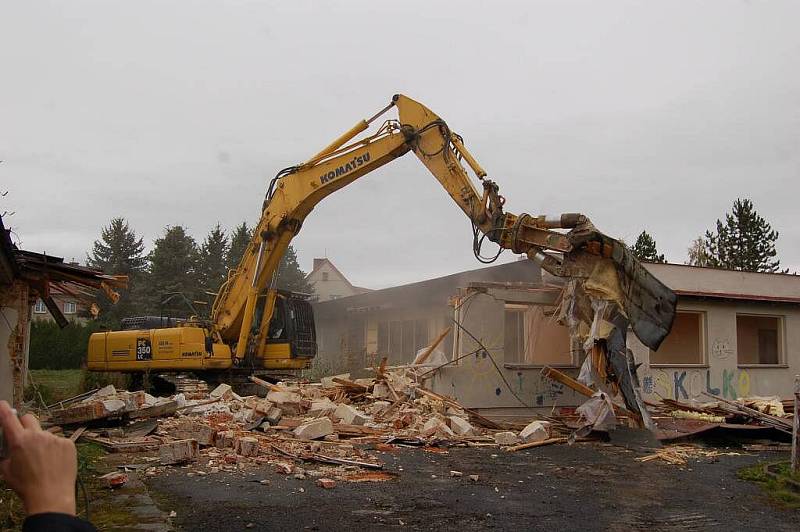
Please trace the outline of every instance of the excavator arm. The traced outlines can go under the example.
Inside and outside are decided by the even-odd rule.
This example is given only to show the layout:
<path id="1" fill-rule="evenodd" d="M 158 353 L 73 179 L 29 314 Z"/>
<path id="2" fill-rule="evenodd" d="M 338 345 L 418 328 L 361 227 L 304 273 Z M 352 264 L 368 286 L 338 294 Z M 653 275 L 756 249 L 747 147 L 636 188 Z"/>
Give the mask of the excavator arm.
<path id="1" fill-rule="evenodd" d="M 411 150 L 419 158 L 470 220 L 473 228 L 473 245 L 476 258 L 489 263 L 480 254 L 481 243 L 487 239 L 516 253 L 525 254 L 552 274 L 588 285 L 607 300 L 615 301 L 642 342 L 655 350 L 670 330 L 674 315 L 676 296 L 645 269 L 622 243 L 597 231 L 586 216 L 574 212 L 554 217 L 505 212 L 498 185 L 487 178 L 487 174 L 465 146 L 461 137 L 452 131 L 444 120 L 423 105 L 403 95 L 395 95 L 390 104 L 368 120 L 362 120 L 306 162 L 283 170 L 272 181 L 262 209 L 262 215 L 239 267 L 233 270 L 217 296 L 212 312 L 215 331 L 226 344 L 235 345 L 234 357 L 241 360 L 265 335 L 274 305 L 274 291 L 266 290 L 273 285 L 279 262 L 292 239 L 299 231 L 305 218 L 323 198 Z M 393 107 L 397 107 L 398 119 L 385 120 L 375 133 L 356 141 L 352 140 Z M 463 163 L 473 171 L 480 184 L 478 188 L 469 176 Z M 579 313 L 576 309 L 571 318 L 575 322 Z M 566 234 L 555 229 L 569 229 Z M 594 321 L 583 315 L 583 321 Z"/>

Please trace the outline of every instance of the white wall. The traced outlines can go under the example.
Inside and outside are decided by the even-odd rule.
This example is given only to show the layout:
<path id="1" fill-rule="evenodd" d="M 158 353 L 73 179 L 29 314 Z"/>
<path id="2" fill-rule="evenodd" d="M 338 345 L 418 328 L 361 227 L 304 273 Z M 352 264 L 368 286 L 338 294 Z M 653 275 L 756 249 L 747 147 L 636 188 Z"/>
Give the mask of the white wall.
<path id="1" fill-rule="evenodd" d="M 776 395 L 786 398 L 791 396 L 795 374 L 800 374 L 800 308 L 793 305 L 769 305 L 745 302 L 733 303 L 706 301 L 679 301 L 679 310 L 697 310 L 705 312 L 705 359 L 701 365 L 650 365 L 650 351 L 633 336 L 629 334 L 629 344 L 638 362 L 643 362 L 639 374 L 645 398 L 656 401 L 661 397 L 686 401 L 692 399 L 708 401 L 703 391 L 731 399 L 742 396 L 763 395 Z M 736 313 L 783 316 L 782 365 L 758 367 L 739 365 L 737 359 Z"/>

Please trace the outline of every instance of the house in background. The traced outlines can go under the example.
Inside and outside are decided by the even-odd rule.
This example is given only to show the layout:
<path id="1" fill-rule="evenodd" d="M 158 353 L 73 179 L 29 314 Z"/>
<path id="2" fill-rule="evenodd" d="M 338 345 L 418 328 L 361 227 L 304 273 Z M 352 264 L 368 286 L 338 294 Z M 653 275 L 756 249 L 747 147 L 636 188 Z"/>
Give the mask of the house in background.
<path id="1" fill-rule="evenodd" d="M 347 279 L 328 258 L 315 258 L 313 261 L 313 267 L 311 272 L 306 276 L 306 280 L 313 286 L 315 295 L 314 300 L 320 302 L 327 301 L 369 292 L 369 289 L 355 286 L 350 283 Z"/>
<path id="2" fill-rule="evenodd" d="M 86 323 L 91 317 L 91 311 L 90 306 L 83 301 L 67 294 L 53 294 L 52 298 L 56 306 L 60 311 L 64 317 L 71 321 L 75 321 L 79 323 Z M 33 306 L 32 317 L 32 321 L 55 321 L 55 319 L 47 307 L 42 299 L 37 299 Z"/>

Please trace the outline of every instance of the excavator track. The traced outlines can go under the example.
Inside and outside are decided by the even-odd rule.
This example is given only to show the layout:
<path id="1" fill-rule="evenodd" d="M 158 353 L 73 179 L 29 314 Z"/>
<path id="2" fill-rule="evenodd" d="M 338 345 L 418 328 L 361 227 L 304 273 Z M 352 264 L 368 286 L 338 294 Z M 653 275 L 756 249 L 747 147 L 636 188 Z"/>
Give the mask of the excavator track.
<path id="1" fill-rule="evenodd" d="M 173 373 L 159 374 L 154 377 L 151 383 L 155 390 L 160 390 L 165 393 L 172 394 L 182 393 L 186 399 L 203 399 L 208 397 L 210 391 L 221 383 L 229 384 L 238 395 L 264 395 L 266 391 L 260 386 L 255 384 L 249 380 L 249 373 L 241 372 L 222 372 L 220 373 L 205 373 L 202 380 L 192 373 Z M 286 379 L 296 379 L 298 375 L 290 373 L 280 374 L 271 373 L 258 375 L 261 379 L 274 383 Z"/>
<path id="2" fill-rule="evenodd" d="M 202 399 L 207 397 L 210 390 L 207 382 L 197 378 L 194 375 L 185 373 L 179 373 L 177 374 L 162 374 L 156 375 L 153 384 L 157 389 L 161 387 L 172 388 L 171 393 L 182 393 L 186 399 Z"/>

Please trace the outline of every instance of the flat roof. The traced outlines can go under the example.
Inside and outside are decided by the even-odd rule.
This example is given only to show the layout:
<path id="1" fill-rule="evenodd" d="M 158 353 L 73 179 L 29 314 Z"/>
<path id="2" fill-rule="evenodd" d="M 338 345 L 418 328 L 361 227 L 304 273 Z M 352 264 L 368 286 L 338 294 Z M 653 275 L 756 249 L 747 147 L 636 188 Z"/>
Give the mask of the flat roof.
<path id="1" fill-rule="evenodd" d="M 800 276 L 796 275 L 779 273 L 749 272 L 675 264 L 644 263 L 645 268 L 680 296 L 706 298 L 800 304 Z"/>

